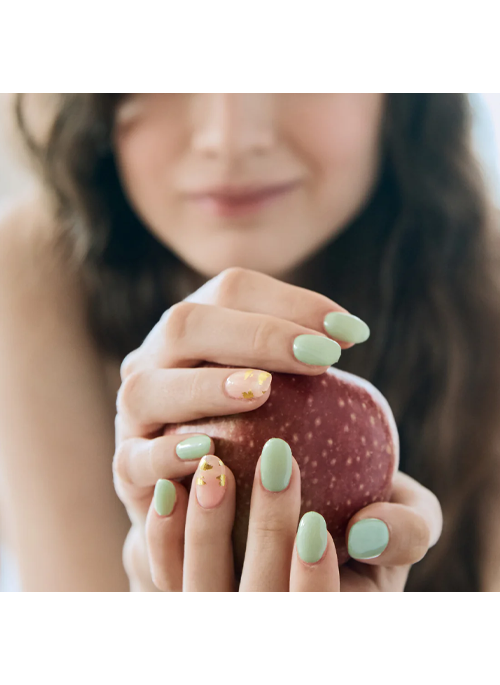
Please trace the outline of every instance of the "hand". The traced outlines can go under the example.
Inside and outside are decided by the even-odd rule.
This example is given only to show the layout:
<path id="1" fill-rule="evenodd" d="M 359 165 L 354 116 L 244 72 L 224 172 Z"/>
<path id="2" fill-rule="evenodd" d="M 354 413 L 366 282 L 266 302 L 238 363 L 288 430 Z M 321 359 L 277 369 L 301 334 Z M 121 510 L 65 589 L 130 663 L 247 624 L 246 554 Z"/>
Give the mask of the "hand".
<path id="1" fill-rule="evenodd" d="M 176 436 L 163 436 L 163 429 L 168 422 L 184 422 L 204 417 L 235 414 L 256 409 L 266 402 L 270 394 L 268 376 L 264 392 L 243 399 L 238 379 L 242 372 L 229 368 L 195 368 L 203 360 L 227 365 L 310 375 L 320 375 L 337 359 L 341 348 L 349 348 L 353 343 L 335 342 L 324 334 L 323 321 L 326 313 L 345 310 L 325 296 L 281 282 L 266 275 L 234 267 L 222 272 L 185 300 L 167 310 L 139 348 L 125 357 L 121 369 L 122 384 L 118 393 L 115 425 L 116 449 L 113 464 L 115 487 L 128 512 L 132 525 L 124 550 L 124 563 L 134 589 L 153 589 L 146 553 L 145 520 L 158 478 L 179 479 L 193 473 L 201 455 L 214 452 L 214 444 L 207 436 L 194 449 L 184 442 L 189 436 Z M 326 349 L 324 359 L 314 359 L 314 364 L 302 362 L 294 355 L 294 340 L 301 335 L 320 337 Z"/>
<path id="2" fill-rule="evenodd" d="M 389 528 L 388 544 L 378 557 L 364 562 L 352 561 L 338 569 L 335 546 L 322 516 L 313 512 L 305 513 L 297 530 L 300 507 L 300 470 L 288 446 L 283 440 L 275 439 L 267 442 L 256 468 L 252 494 L 248 538 L 239 591 L 403 591 L 411 565 L 422 558 L 430 545 L 437 541 L 441 528 L 441 512 L 435 496 L 402 472 L 395 476 L 392 502 L 372 504 L 359 512 L 350 521 L 347 534 L 359 520 L 377 518 Z M 236 588 L 231 540 L 235 503 L 235 481 L 231 472 L 215 455 L 202 458 L 189 494 L 178 482 L 159 480 L 147 519 L 146 532 L 150 565 L 154 582 L 158 588 L 167 591 L 232 591 Z M 266 461 L 263 471 L 268 474 L 274 462 L 281 470 L 279 484 L 282 490 L 272 492 L 264 487 L 261 466 Z"/>
<path id="3" fill-rule="evenodd" d="M 364 591 L 383 591 L 388 592 L 403 591 L 412 565 L 421 560 L 430 548 L 437 543 L 441 534 L 443 522 L 441 507 L 435 495 L 408 475 L 398 471 L 394 475 L 390 502 L 379 502 L 371 504 L 357 512 L 350 521 L 346 533 L 346 543 L 349 549 L 349 537 L 351 530 L 356 523 L 365 519 L 376 519 L 385 523 L 388 529 L 388 543 L 384 550 L 375 558 L 359 560 L 352 559 L 340 568 L 340 577 L 341 591 L 353 592 Z"/>

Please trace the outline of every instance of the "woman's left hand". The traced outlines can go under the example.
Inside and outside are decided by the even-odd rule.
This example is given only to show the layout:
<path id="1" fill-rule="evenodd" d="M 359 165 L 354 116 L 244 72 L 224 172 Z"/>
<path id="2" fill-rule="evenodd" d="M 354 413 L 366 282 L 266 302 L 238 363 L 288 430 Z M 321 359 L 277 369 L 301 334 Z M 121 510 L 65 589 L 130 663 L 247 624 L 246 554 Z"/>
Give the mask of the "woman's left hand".
<path id="1" fill-rule="evenodd" d="M 261 477 L 262 456 L 257 464 L 253 486 L 248 537 L 242 575 L 238 588 L 234 576 L 231 536 L 234 516 L 236 487 L 232 472 L 217 457 L 209 456 L 202 459 L 194 478 L 190 493 L 176 481 L 159 480 L 146 522 L 146 537 L 151 575 L 158 589 L 168 591 L 362 591 L 403 591 L 411 565 L 420 560 L 440 536 L 442 525 L 441 509 L 435 495 L 414 480 L 400 472 L 395 475 L 391 502 L 373 503 L 356 513 L 349 523 L 347 537 L 355 524 L 365 519 L 377 519 L 384 524 L 377 524 L 388 532 L 388 541 L 381 551 L 381 539 L 372 540 L 374 549 L 370 551 L 370 532 L 358 525 L 354 537 L 358 550 L 364 545 L 365 555 L 373 557 L 362 561 L 352 559 L 339 570 L 334 543 L 322 516 L 311 511 L 303 516 L 297 530 L 300 511 L 300 472 L 297 462 L 291 456 L 291 475 L 287 486 L 282 491 L 270 491 L 264 487 Z"/>

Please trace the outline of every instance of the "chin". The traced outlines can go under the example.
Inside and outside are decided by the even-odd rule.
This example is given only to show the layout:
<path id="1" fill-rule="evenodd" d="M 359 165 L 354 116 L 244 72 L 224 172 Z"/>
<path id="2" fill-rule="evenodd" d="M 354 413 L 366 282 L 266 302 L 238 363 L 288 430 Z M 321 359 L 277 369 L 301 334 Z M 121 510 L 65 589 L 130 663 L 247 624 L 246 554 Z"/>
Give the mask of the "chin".
<path id="1" fill-rule="evenodd" d="M 201 275 L 208 278 L 215 277 L 221 272 L 228 268 L 235 267 L 239 267 L 260 272 L 274 277 L 278 277 L 294 269 L 298 264 L 300 260 L 286 260 L 273 258 L 273 255 L 265 255 L 255 251 L 251 254 L 239 254 L 231 251 L 212 253 L 212 249 L 194 253 L 190 251 L 180 255 L 184 262 Z M 211 255 L 207 260 L 207 254 Z"/>

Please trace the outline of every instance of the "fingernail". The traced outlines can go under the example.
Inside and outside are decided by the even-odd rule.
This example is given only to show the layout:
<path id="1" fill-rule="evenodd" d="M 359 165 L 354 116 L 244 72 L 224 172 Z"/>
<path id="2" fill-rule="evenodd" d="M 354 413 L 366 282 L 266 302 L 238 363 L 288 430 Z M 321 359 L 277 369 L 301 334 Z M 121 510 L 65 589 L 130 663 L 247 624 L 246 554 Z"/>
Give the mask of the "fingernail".
<path id="1" fill-rule="evenodd" d="M 292 454 L 291 449 L 287 442 L 279 438 L 271 438 L 265 444 L 262 451 L 260 465 L 261 480 L 265 489 L 272 492 L 279 492 L 285 489 L 289 484 L 292 472 Z"/>
<path id="2" fill-rule="evenodd" d="M 387 547 L 389 540 L 389 531 L 387 525 L 382 520 L 374 518 L 369 518 L 358 521 L 351 527 L 348 538 L 348 552 L 350 556 L 356 559 L 372 559 L 378 557 Z"/>
<path id="3" fill-rule="evenodd" d="M 329 366 L 335 363 L 339 360 L 341 353 L 341 347 L 337 342 L 331 339 L 317 335 L 312 335 L 304 334 L 296 337 L 293 343 L 293 353 L 297 360 L 310 365 Z"/>
<path id="4" fill-rule="evenodd" d="M 211 445 L 210 438 L 206 435 L 198 435 L 187 438 L 176 445 L 176 453 L 179 458 L 183 460 L 191 460 L 198 459 L 209 453 Z"/>
<path id="5" fill-rule="evenodd" d="M 168 516 L 172 513 L 176 499 L 176 490 L 174 485 L 171 481 L 163 479 L 159 479 L 156 484 L 154 492 L 154 507 L 159 516 Z"/>
<path id="6" fill-rule="evenodd" d="M 319 513 L 311 511 L 304 514 L 299 524 L 296 541 L 298 554 L 304 562 L 313 564 L 319 561 L 322 557 L 325 551 L 327 544 L 327 528 L 325 520 Z"/>
<path id="7" fill-rule="evenodd" d="M 361 343 L 367 340 L 370 335 L 370 330 L 367 324 L 359 318 L 353 315 L 343 312 L 331 312 L 326 315 L 323 322 L 324 328 L 329 335 L 344 342 L 353 343 Z"/>
<path id="8" fill-rule="evenodd" d="M 256 369 L 242 369 L 231 374 L 225 381 L 225 391 L 231 398 L 238 399 L 253 399 L 259 397 L 267 392 L 271 384 L 272 376 L 268 372 Z"/>
<path id="9" fill-rule="evenodd" d="M 210 509 L 216 507 L 222 500 L 226 491 L 226 470 L 222 460 L 213 455 L 206 455 L 201 460 L 197 470 L 194 476 L 196 487 L 196 494 L 199 504 L 204 508 Z"/>

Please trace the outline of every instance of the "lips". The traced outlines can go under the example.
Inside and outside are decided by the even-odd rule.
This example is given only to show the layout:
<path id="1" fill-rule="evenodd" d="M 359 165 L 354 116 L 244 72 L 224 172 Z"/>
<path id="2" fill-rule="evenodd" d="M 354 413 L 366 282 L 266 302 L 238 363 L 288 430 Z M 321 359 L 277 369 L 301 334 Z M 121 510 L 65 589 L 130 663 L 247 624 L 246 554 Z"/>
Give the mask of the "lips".
<path id="1" fill-rule="evenodd" d="M 200 192 L 189 194 L 189 198 L 201 208 L 213 214 L 221 216 L 232 216 L 256 211 L 280 198 L 297 187 L 298 181 L 257 188 L 219 187 Z"/>

